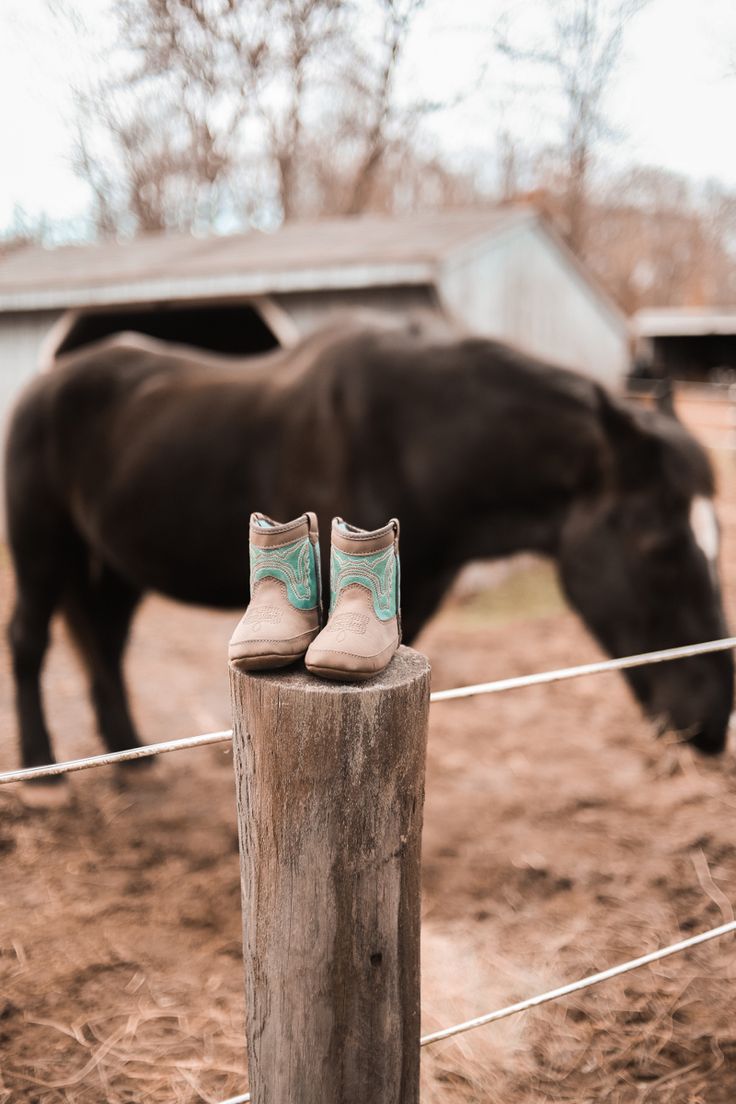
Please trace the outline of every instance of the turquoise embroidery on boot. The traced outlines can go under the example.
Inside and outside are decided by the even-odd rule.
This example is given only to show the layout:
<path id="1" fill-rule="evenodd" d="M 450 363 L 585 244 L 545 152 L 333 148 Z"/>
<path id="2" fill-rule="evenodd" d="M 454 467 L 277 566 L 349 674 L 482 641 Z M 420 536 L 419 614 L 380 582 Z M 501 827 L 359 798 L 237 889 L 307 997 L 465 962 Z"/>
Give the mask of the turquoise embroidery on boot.
<path id="1" fill-rule="evenodd" d="M 314 547 L 309 537 L 303 537 L 276 548 L 263 548 L 251 545 L 250 550 L 250 585 L 252 594 L 256 583 L 262 578 L 273 577 L 285 583 L 289 602 L 295 609 L 308 610 L 318 605 L 319 597 L 317 574 L 317 559 Z"/>
<path id="2" fill-rule="evenodd" d="M 351 584 L 358 584 L 367 588 L 372 594 L 374 611 L 379 620 L 388 621 L 398 613 L 398 559 L 393 544 L 386 549 L 370 554 L 355 554 L 341 551 L 333 546 L 331 553 L 331 596 L 330 613 L 334 608 L 337 598 L 341 589 Z"/>

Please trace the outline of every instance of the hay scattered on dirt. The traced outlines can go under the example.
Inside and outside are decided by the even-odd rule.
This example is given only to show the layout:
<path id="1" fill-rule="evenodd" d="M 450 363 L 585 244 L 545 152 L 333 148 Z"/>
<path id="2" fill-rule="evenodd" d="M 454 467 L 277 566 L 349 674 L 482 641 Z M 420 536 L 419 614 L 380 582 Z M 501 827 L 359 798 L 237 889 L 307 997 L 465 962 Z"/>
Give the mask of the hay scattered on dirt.
<path id="1" fill-rule="evenodd" d="M 736 894 L 736 758 L 707 763 L 671 743 L 657 743 L 631 702 L 620 676 L 610 675 L 481 699 L 439 704 L 432 709 L 424 845 L 424 1028 L 432 1031 L 728 920 Z M 246 1087 L 238 867 L 231 766 L 228 753 L 214 748 L 167 757 L 148 776 L 121 784 L 109 770 L 75 777 L 69 807 L 46 812 L 26 810 L 14 792 L 0 795 L 0 1104 L 214 1104 Z M 736 1097 L 736 941 L 729 937 L 571 998 L 423 1051 L 423 1104 L 732 1104 Z M 129 675 L 143 734 L 152 741 L 228 726 L 227 685 L 221 655 L 235 618 L 150 600 L 136 625 Z M 547 576 L 538 569 L 527 585 L 514 576 L 514 621 L 482 617 L 467 595 L 462 606 L 449 604 L 424 637 L 437 688 L 572 664 L 599 654 L 574 617 L 547 603 Z M 45 680 L 59 758 L 99 751 L 82 678 L 63 633 L 58 632 Z M 724 480 L 729 506 L 723 562 L 728 605 L 736 621 L 736 478 L 730 456 Z M 0 643 L 0 732 L 14 731 L 8 658 Z M 8 568 L 0 565 L 0 621 L 5 622 L 10 595 Z M 538 617 L 524 621 L 516 615 L 526 586 Z M 0 745 L 0 770 L 16 764 L 14 742 Z"/>

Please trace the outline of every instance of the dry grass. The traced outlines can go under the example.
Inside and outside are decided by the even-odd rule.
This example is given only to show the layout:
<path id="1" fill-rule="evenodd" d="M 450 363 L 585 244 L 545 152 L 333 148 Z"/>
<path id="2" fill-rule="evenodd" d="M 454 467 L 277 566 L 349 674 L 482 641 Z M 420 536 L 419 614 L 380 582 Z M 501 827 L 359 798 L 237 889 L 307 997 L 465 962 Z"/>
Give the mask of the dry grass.
<path id="1" fill-rule="evenodd" d="M 659 964 L 614 982 L 424 1049 L 422 1104 L 445 1104 L 448 1099 L 466 1104 L 507 1104 L 511 1101 L 635 1101 L 645 1104 L 668 1104 L 671 1100 L 714 1102 L 732 1100 L 732 1080 L 719 1091 L 719 1074 L 736 1056 L 736 1042 L 730 1038 L 724 1048 L 713 1033 L 693 1037 L 692 1026 L 713 1012 L 702 996 L 704 986 L 721 1007 L 719 1017 L 726 1031 L 736 978 L 732 945 Z M 455 932 L 441 937 L 432 932 L 425 936 L 425 1022 L 430 1029 L 461 1021 L 575 978 L 533 968 L 534 948 L 514 947 L 512 957 L 493 955 L 488 946 L 471 953 L 472 932 L 464 944 Z M 676 932 L 663 932 L 657 940 L 642 926 L 639 948 L 652 949 L 678 937 Z"/>

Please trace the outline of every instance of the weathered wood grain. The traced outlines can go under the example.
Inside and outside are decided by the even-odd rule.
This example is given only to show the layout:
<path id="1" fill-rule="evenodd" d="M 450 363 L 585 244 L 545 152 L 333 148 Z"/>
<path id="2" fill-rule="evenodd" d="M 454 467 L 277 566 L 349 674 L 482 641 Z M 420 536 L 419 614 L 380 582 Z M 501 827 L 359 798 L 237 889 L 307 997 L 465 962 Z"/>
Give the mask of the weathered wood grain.
<path id="1" fill-rule="evenodd" d="M 231 667 L 235 763 L 241 855 L 248 1050 L 250 1091 L 255 1104 L 415 1104 L 419 1099 L 420 980 L 419 976 L 420 856 L 429 693 L 429 665 L 424 656 L 402 646 L 386 672 L 364 684 L 329 683 L 299 670 L 247 674 Z"/>

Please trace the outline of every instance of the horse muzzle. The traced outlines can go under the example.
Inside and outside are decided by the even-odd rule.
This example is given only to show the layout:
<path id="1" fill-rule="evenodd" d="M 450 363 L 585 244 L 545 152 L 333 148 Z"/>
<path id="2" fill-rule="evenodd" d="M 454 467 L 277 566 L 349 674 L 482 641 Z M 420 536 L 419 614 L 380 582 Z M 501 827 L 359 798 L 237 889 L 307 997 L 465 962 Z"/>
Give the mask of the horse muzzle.
<path id="1" fill-rule="evenodd" d="M 703 754 L 713 756 L 721 754 L 725 750 L 734 697 L 734 662 L 731 652 L 721 652 L 667 663 L 648 671 L 645 685 L 639 680 L 635 692 L 647 713 L 661 722 L 662 728 L 672 731 Z"/>

